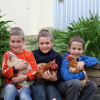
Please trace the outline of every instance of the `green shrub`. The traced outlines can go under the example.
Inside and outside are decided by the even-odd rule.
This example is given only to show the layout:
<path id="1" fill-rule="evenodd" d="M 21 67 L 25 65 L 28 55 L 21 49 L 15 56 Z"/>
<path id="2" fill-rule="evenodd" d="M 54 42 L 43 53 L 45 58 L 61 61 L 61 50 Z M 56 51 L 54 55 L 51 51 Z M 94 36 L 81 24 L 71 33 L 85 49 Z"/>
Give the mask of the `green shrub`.
<path id="1" fill-rule="evenodd" d="M 98 12 L 96 15 L 92 15 L 90 11 L 89 11 L 91 16 L 90 18 L 86 18 L 86 21 L 83 17 L 83 15 L 81 19 L 80 17 L 78 22 L 75 22 L 74 20 L 69 24 L 71 24 L 70 28 L 69 25 L 66 29 L 66 31 L 58 30 L 59 29 L 54 29 L 52 30 L 54 42 L 53 49 L 59 53 L 63 56 L 66 51 L 67 53 L 68 49 L 69 41 L 71 37 L 76 35 L 80 36 L 84 39 L 85 43 L 85 50 L 84 55 L 93 56 L 97 58 L 98 58 L 98 59 L 100 63 L 100 51 L 99 53 L 100 47 L 100 21 L 98 16 Z M 38 49 L 37 40 L 37 38 L 31 38 L 33 39 L 28 39 L 28 44 L 30 45 L 31 49 L 31 50 L 35 50 Z"/>
<path id="2" fill-rule="evenodd" d="M 37 37 L 33 36 L 32 38 L 28 37 L 25 37 L 26 41 L 25 44 L 29 46 L 24 49 L 27 49 L 31 51 L 38 49 L 38 42 L 36 41 L 38 41 Z"/>
<path id="3" fill-rule="evenodd" d="M 6 51 L 10 49 L 8 38 L 9 38 L 9 33 L 8 29 L 10 29 L 10 28 L 8 24 L 9 22 L 13 22 L 9 20 L 10 21 L 0 21 L 0 69 L 1 71 L 2 63 L 3 55 Z M 6 15 L 2 15 L 1 17 L 0 15 L 0 18 L 4 17 Z M 1 85 L 1 77 L 0 79 L 0 87 Z M 1 13 L 1 9 L 0 11 Z"/>
<path id="4" fill-rule="evenodd" d="M 26 41 L 25 44 L 29 46 L 27 47 L 25 48 L 31 51 L 35 50 L 39 48 L 38 45 L 38 40 L 36 36 L 32 36 L 34 37 L 29 38 L 31 37 L 25 37 Z M 61 36 L 60 31 L 60 30 L 55 29 L 53 30 L 52 31 L 54 41 L 58 41 L 57 40 L 57 38 Z M 53 49 L 59 52 L 60 52 L 60 47 L 58 50 L 59 44 L 60 42 L 56 44 L 55 42 L 54 42 Z M 62 44 L 63 46 L 63 43 Z"/>
<path id="5" fill-rule="evenodd" d="M 90 11 L 89 11 L 91 16 L 90 18 L 86 18 L 86 21 L 83 17 L 82 15 L 82 19 L 80 18 L 79 17 L 79 22 L 72 21 L 71 23 L 71 27 L 68 26 L 66 30 L 68 32 L 61 31 L 63 32 L 59 32 L 64 35 L 60 35 L 63 37 L 58 37 L 58 41 L 62 40 L 61 41 L 62 44 L 63 42 L 65 46 L 65 43 L 67 47 L 68 45 L 69 40 L 72 36 L 76 35 L 81 36 L 84 40 L 86 44 L 85 45 L 85 50 L 84 55 L 92 56 L 97 57 L 100 62 L 100 51 L 99 53 L 100 49 L 100 21 L 98 16 L 98 12 L 96 15 L 92 15 Z M 67 49 L 68 47 L 65 49 L 64 49 L 60 46 L 61 47 L 61 51 L 58 53 L 62 54 L 62 52 L 65 52 L 69 50 Z M 58 43 L 60 42 L 56 42 L 56 44 Z"/>

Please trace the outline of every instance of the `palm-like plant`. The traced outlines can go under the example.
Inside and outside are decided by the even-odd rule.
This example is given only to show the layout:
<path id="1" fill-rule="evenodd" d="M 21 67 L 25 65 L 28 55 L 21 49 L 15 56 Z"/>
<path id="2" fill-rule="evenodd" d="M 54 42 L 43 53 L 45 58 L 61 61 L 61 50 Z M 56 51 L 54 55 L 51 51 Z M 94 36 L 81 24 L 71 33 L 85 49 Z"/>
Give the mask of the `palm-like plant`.
<path id="1" fill-rule="evenodd" d="M 62 41 L 60 42 L 66 44 L 67 47 L 68 45 L 69 40 L 72 36 L 76 35 L 81 36 L 84 40 L 86 44 L 85 46 L 85 50 L 84 54 L 87 55 L 97 57 L 99 60 L 100 62 L 100 56 L 99 58 L 100 54 L 100 51 L 99 53 L 100 47 L 100 21 L 98 16 L 98 12 L 97 14 L 93 16 L 89 10 L 91 16 L 90 18 L 86 18 L 86 19 L 85 21 L 82 15 L 82 19 L 80 18 L 79 17 L 79 22 L 72 21 L 71 26 L 72 27 L 67 27 L 67 32 L 63 32 L 63 31 L 60 33 L 64 35 L 60 35 L 63 37 L 58 37 L 58 39 L 56 43 L 58 43 L 59 39 Z M 65 52 L 68 50 L 67 49 L 66 47 L 65 51 L 61 48 L 61 51 L 58 53 L 62 54 L 62 51 Z"/>

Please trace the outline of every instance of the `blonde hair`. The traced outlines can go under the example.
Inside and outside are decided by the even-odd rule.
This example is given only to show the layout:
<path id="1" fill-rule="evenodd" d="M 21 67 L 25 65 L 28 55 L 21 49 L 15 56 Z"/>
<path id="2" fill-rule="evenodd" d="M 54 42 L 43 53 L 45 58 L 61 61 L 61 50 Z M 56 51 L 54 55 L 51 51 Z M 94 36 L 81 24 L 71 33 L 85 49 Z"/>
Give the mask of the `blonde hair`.
<path id="1" fill-rule="evenodd" d="M 71 47 L 71 43 L 75 41 L 81 42 L 83 45 L 83 50 L 85 47 L 85 43 L 83 38 L 79 36 L 74 36 L 70 38 L 69 45 L 69 49 Z"/>
<path id="2" fill-rule="evenodd" d="M 13 35 L 19 35 L 23 38 L 21 39 L 24 39 L 24 33 L 22 29 L 18 27 L 13 27 L 15 28 L 11 28 L 9 35 L 9 38 L 10 40 L 10 36 Z"/>
<path id="3" fill-rule="evenodd" d="M 46 29 L 41 29 L 38 34 L 38 40 L 39 42 L 39 38 L 42 37 L 50 37 L 51 42 L 53 40 L 53 36 L 50 30 Z"/>

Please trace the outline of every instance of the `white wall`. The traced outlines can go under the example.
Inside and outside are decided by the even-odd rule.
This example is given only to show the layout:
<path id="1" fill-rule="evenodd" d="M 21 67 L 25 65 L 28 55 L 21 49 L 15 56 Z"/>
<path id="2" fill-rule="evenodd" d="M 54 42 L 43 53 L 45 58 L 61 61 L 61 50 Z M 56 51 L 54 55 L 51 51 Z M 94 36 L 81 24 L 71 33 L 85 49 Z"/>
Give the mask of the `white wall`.
<path id="1" fill-rule="evenodd" d="M 44 27 L 53 27 L 53 10 L 52 8 L 53 4 L 53 0 L 0 0 L 0 8 L 2 11 L 0 14 L 0 15 L 7 14 L 7 15 L 1 18 L 0 19 L 1 20 L 10 20 L 14 21 L 14 23 L 10 23 L 8 24 L 12 27 L 18 27 L 22 28 L 25 34 L 25 35 L 29 36 L 30 35 L 37 35 L 39 30 Z"/>

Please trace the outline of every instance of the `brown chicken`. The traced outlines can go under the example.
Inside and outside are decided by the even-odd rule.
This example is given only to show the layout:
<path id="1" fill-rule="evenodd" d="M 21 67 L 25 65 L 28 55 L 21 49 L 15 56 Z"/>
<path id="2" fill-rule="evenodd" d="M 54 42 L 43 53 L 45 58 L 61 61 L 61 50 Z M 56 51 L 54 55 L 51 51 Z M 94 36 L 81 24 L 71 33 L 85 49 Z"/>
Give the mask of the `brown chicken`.
<path id="1" fill-rule="evenodd" d="M 70 61 L 69 62 L 69 66 L 68 64 L 69 70 L 72 74 L 73 73 L 78 73 L 79 72 L 78 68 L 77 70 L 77 61 L 75 57 L 71 55 L 68 54 L 66 57 L 66 60 Z M 84 80 L 81 80 L 81 88 L 83 88 L 86 84 L 87 81 L 89 81 L 88 76 L 87 78 L 87 74 Z M 85 71 L 84 66 L 82 70 L 79 70 L 81 71 Z"/>
<path id="2" fill-rule="evenodd" d="M 43 76 L 44 72 L 48 70 L 50 71 L 51 75 L 53 75 L 53 72 L 56 73 L 57 76 L 58 65 L 55 63 L 55 58 L 54 60 L 50 62 L 43 66 L 42 65 L 40 69 L 39 67 L 39 70 L 37 72 L 37 82 L 41 83 L 42 84 L 46 85 L 46 82 L 49 80 L 44 79 Z"/>

